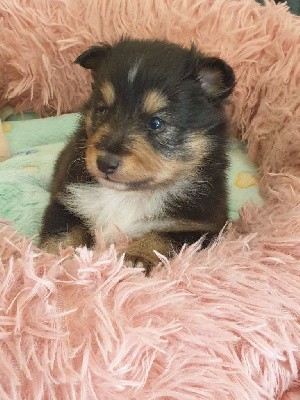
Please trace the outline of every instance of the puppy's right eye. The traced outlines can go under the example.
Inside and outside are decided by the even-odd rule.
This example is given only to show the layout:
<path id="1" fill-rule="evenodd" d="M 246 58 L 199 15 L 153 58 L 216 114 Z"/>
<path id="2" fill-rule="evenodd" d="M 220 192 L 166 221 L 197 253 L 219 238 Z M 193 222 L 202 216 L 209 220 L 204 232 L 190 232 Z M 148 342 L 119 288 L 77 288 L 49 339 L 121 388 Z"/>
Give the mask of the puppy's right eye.
<path id="1" fill-rule="evenodd" d="M 100 105 L 95 108 L 95 112 L 99 115 L 103 116 L 107 114 L 109 110 L 109 108 L 105 106 Z"/>
<path id="2" fill-rule="evenodd" d="M 164 121 L 160 118 L 153 116 L 148 121 L 148 128 L 153 131 L 161 131 L 164 127 Z"/>

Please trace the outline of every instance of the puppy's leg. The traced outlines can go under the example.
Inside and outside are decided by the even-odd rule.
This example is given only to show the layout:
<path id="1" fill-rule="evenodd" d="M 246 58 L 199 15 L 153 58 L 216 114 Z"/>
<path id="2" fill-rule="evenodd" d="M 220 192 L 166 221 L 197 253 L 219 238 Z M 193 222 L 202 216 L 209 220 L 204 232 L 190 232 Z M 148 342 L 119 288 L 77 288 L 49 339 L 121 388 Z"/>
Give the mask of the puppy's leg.
<path id="1" fill-rule="evenodd" d="M 139 238 L 134 239 L 129 245 L 126 250 L 125 259 L 126 262 L 131 262 L 134 266 L 141 262 L 145 269 L 146 275 L 148 275 L 152 269 L 159 261 L 159 259 L 154 252 L 154 250 L 166 256 L 170 256 L 172 251 L 172 246 L 171 241 L 167 240 L 164 236 L 154 232 L 145 235 Z"/>
<path id="2" fill-rule="evenodd" d="M 168 232 L 164 235 L 171 241 L 173 245 L 175 250 L 178 251 L 182 248 L 183 245 L 191 245 L 196 242 L 200 239 L 203 239 L 201 246 L 202 250 L 203 249 L 209 246 L 218 236 L 218 232 L 208 231 L 185 231 L 181 232 Z"/>
<path id="3" fill-rule="evenodd" d="M 154 252 L 155 250 L 168 258 L 176 253 L 175 252 L 180 250 L 184 244 L 190 245 L 203 237 L 202 248 L 207 247 L 217 236 L 219 232 L 214 232 L 215 224 L 210 224 L 188 222 L 183 224 L 181 220 L 174 228 L 173 231 L 155 233 L 155 231 L 139 238 L 133 240 L 128 247 L 126 251 L 125 260 L 131 262 L 134 266 L 141 262 L 145 268 L 147 276 L 151 272 L 152 268 L 159 262 L 159 259 Z M 194 229 L 189 231 L 185 230 L 181 232 L 180 228 L 184 225 Z M 198 230 L 196 229 L 199 228 L 207 228 L 209 229 Z M 177 232 L 176 229 L 180 229 Z"/>
<path id="4" fill-rule="evenodd" d="M 44 215 L 41 233 L 40 236 L 40 247 L 50 252 L 58 252 L 58 243 L 62 243 L 63 246 L 71 246 L 76 247 L 82 245 L 90 246 L 92 241 L 91 235 L 81 219 L 73 214 L 60 203 L 56 200 L 52 200 L 48 206 Z"/>

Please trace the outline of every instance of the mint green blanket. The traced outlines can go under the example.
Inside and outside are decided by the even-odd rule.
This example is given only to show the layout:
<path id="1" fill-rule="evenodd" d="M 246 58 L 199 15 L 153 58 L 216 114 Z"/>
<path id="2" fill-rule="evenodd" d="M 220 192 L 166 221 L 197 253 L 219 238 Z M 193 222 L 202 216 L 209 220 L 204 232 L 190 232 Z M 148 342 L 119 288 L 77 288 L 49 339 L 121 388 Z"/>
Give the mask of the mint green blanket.
<path id="1" fill-rule="evenodd" d="M 65 143 L 76 127 L 80 118 L 80 114 L 69 114 L 60 116 L 41 119 L 33 119 L 21 121 L 10 121 L 2 122 L 2 130 L 8 141 L 10 152 L 10 158 L 0 163 L 0 217 L 13 222 L 18 231 L 23 234 L 37 239 L 43 213 L 49 199 L 49 186 L 55 160 Z M 235 220 L 238 216 L 238 210 L 244 203 L 250 199 L 254 202 L 261 204 L 261 199 L 258 193 L 257 176 L 257 171 L 255 167 L 249 160 L 244 146 L 238 140 L 232 140 L 230 151 L 231 166 L 228 173 L 229 183 L 229 198 L 230 218 Z"/>

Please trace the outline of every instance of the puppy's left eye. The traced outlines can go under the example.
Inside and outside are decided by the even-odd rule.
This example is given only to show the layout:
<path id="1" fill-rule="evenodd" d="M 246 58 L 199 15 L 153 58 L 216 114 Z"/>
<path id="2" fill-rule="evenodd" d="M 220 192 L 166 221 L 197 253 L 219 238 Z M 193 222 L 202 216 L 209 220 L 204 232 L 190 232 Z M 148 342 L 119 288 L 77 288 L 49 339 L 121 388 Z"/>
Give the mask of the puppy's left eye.
<path id="1" fill-rule="evenodd" d="M 155 131 L 159 131 L 163 129 L 165 125 L 164 121 L 161 119 L 157 117 L 151 117 L 148 121 L 148 126 L 151 130 Z"/>
<path id="2" fill-rule="evenodd" d="M 105 106 L 100 105 L 95 108 L 96 113 L 101 115 L 103 116 L 107 114 L 109 110 L 109 108 Z"/>

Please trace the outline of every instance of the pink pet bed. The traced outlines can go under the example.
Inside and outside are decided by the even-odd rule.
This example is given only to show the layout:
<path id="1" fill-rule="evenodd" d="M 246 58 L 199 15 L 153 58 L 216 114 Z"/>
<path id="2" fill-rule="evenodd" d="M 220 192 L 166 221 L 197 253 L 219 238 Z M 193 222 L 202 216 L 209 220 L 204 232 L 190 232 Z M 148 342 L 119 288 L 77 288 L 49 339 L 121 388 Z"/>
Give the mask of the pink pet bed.
<path id="1" fill-rule="evenodd" d="M 300 163 L 300 21 L 288 12 L 286 6 L 269 3 L 263 7 L 251 0 L 153 0 L 145 1 L 101 0 L 90 2 L 83 0 L 0 0 L 0 69 L 1 105 L 11 104 L 21 110 L 31 108 L 43 114 L 76 111 L 89 90 L 89 75 L 71 62 L 85 47 L 97 41 L 113 41 L 125 33 L 134 37 L 159 37 L 186 44 L 194 42 L 205 51 L 224 58 L 235 68 L 238 82 L 229 107 L 234 135 L 248 141 L 249 156 L 259 164 L 261 177 L 260 188 L 265 201 L 261 209 L 248 203 L 241 209 L 239 220 L 229 224 L 214 247 L 196 253 L 196 245 L 186 248 L 172 260 L 162 259 L 162 264 L 148 280 L 140 270 L 125 268 L 121 254 L 113 247 L 106 249 L 99 245 L 95 253 L 84 248 L 62 250 L 61 256 L 46 254 L 34 247 L 30 240 L 16 235 L 8 222 L 0 225 L 0 400 L 7 400 L 100 400 L 190 400 L 201 399 L 228 400 L 295 399 L 300 381 Z"/>

